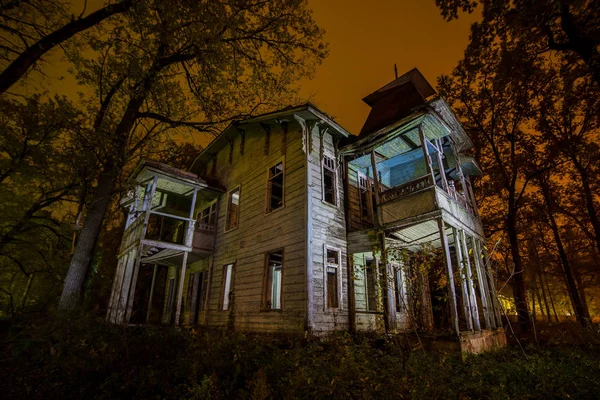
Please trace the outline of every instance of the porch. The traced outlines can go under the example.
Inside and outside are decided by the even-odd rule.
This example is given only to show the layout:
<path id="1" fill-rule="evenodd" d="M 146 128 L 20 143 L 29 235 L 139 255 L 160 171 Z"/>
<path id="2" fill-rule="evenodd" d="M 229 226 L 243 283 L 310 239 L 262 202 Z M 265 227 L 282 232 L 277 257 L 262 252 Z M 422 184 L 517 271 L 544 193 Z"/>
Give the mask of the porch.
<path id="1" fill-rule="evenodd" d="M 211 202 L 222 192 L 219 188 L 212 187 L 192 173 L 180 170 L 149 160 L 141 162 L 132 176 L 132 189 L 121 204 L 129 210 L 118 258 L 118 264 L 106 319 L 115 323 L 147 323 L 155 321 L 179 323 L 183 297 L 183 285 L 188 264 L 208 260 L 214 250 L 216 228 L 213 222 L 196 221 L 196 204 Z M 168 283 L 164 283 L 165 273 L 176 276 L 168 278 Z M 153 314 L 162 313 L 158 318 Z"/>

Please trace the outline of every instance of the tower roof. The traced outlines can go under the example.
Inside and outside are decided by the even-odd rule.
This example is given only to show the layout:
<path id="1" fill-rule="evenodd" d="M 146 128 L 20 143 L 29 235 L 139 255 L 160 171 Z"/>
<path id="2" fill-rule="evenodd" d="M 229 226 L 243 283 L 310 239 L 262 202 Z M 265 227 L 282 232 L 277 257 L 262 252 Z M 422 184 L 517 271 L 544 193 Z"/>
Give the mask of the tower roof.
<path id="1" fill-rule="evenodd" d="M 426 105 L 429 98 L 437 93 L 417 68 L 413 69 L 387 84 L 376 91 L 363 98 L 362 100 L 372 108 L 366 121 L 361 130 L 360 135 L 365 135 L 382 128 L 409 115 L 421 106 Z"/>

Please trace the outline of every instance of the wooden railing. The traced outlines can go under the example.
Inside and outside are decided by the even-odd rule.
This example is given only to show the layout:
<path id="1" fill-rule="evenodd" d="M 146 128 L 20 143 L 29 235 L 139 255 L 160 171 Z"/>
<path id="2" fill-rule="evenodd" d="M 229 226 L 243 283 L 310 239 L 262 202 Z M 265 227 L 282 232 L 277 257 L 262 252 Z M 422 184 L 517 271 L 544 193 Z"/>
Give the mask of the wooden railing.
<path id="1" fill-rule="evenodd" d="M 392 188 L 381 193 L 381 202 L 384 203 L 416 192 L 425 189 L 434 185 L 431 175 L 424 176 L 398 186 Z"/>
<path id="2" fill-rule="evenodd" d="M 141 233 L 145 216 L 142 212 L 124 231 L 119 252 L 120 253 L 127 249 L 130 246 L 137 240 L 141 238 Z"/>

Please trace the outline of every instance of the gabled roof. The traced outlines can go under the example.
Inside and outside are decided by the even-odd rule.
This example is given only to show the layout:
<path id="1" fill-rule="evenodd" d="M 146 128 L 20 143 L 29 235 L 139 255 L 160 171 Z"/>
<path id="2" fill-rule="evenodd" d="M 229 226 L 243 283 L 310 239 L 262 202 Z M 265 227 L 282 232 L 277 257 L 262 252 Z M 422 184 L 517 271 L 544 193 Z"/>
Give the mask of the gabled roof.
<path id="1" fill-rule="evenodd" d="M 328 115 L 309 102 L 295 106 L 289 106 L 282 109 L 256 116 L 240 120 L 236 120 L 230 123 L 195 159 L 190 169 L 193 169 L 197 162 L 205 163 L 209 160 L 223 148 L 226 147 L 233 138 L 239 134 L 241 129 L 247 125 L 261 123 L 267 123 L 270 121 L 293 120 L 295 115 L 305 120 L 319 120 L 326 124 L 332 128 L 332 133 L 340 137 L 346 138 L 352 135 L 349 132 L 336 122 Z"/>

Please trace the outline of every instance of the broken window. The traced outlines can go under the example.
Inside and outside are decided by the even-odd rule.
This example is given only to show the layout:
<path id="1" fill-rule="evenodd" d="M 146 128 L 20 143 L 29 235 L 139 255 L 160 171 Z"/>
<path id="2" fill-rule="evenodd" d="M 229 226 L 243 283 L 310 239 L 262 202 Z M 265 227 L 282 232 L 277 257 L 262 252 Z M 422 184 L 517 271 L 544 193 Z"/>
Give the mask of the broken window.
<path id="1" fill-rule="evenodd" d="M 239 214 L 240 191 L 239 187 L 229 192 L 228 199 L 227 214 L 225 231 L 229 231 L 238 227 Z"/>
<path id="2" fill-rule="evenodd" d="M 283 162 L 278 162 L 274 167 L 269 168 L 268 175 L 267 200 L 267 212 L 270 212 L 279 208 L 284 205 L 284 169 Z"/>
<path id="3" fill-rule="evenodd" d="M 263 295 L 264 298 L 263 305 L 265 309 L 278 310 L 282 308 L 281 304 L 282 280 L 283 254 L 283 250 L 272 252 L 267 254 L 266 261 L 265 281 Z"/>
<path id="4" fill-rule="evenodd" d="M 221 309 L 225 311 L 229 309 L 230 304 L 231 300 L 231 290 L 233 275 L 233 270 L 234 264 L 228 264 L 223 267 L 222 281 L 221 300 Z"/>
<path id="5" fill-rule="evenodd" d="M 331 204 L 336 205 L 336 172 L 335 163 L 334 159 L 324 155 L 323 160 L 323 200 Z"/>
<path id="6" fill-rule="evenodd" d="M 326 274 L 327 296 L 327 308 L 339 308 L 338 278 L 339 270 L 339 251 L 328 248 L 326 250 Z"/>
<path id="7" fill-rule="evenodd" d="M 216 223 L 216 201 L 213 201 L 211 204 L 199 212 L 198 215 L 197 221 L 200 223 L 209 224 L 211 225 Z"/>
<path id="8" fill-rule="evenodd" d="M 377 269 L 376 260 L 370 257 L 365 259 L 365 270 L 366 292 L 366 296 L 367 310 L 371 311 L 375 311 L 377 308 Z"/>
<path id="9" fill-rule="evenodd" d="M 396 311 L 402 311 L 405 309 L 404 290 L 404 282 L 402 270 L 400 266 L 395 266 L 394 271 L 395 294 L 396 302 Z"/>

